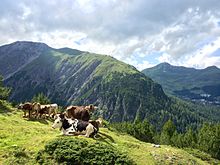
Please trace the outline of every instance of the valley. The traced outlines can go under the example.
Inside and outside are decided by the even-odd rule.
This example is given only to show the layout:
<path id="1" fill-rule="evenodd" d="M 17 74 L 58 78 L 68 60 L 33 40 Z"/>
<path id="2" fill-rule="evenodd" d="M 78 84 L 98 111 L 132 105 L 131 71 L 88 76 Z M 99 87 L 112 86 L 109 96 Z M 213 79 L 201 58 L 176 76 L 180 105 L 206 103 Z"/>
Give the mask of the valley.
<path id="1" fill-rule="evenodd" d="M 173 66 L 167 63 L 163 63 L 151 68 L 145 69 L 142 71 L 145 75 L 150 77 L 151 78 L 155 81 L 162 85 L 163 89 L 169 94 L 174 95 L 183 99 L 187 100 L 204 105 L 215 105 L 220 106 L 220 69 L 215 66 L 211 66 L 204 69 L 197 69 L 178 66 Z"/>

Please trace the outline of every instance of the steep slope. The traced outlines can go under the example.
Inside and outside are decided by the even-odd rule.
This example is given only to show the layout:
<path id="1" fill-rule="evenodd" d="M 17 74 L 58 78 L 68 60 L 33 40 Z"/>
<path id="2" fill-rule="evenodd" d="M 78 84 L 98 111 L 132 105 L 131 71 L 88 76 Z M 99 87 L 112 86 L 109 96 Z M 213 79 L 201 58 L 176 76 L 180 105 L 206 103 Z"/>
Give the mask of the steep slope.
<path id="1" fill-rule="evenodd" d="M 163 63 L 154 67 L 146 69 L 142 71 L 145 75 L 150 77 L 157 82 L 161 84 L 167 93 L 173 94 L 182 98 L 190 99 L 194 101 L 199 101 L 204 103 L 208 103 L 220 105 L 220 69 L 214 66 L 211 66 L 207 68 L 203 69 L 199 69 L 189 68 L 183 67 L 173 66 L 167 63 Z"/>
<path id="2" fill-rule="evenodd" d="M 0 69 L 0 73 L 5 79 L 8 78 L 16 72 L 38 57 L 44 52 L 50 48 L 45 44 L 41 43 L 29 42 L 22 42 L 18 41 L 11 44 L 0 46 L 0 63 L 1 61 Z"/>
<path id="3" fill-rule="evenodd" d="M 109 56 L 95 54 L 73 50 L 67 48 L 61 49 L 54 49 L 47 47 L 41 54 L 34 59 L 20 67 L 17 67 L 19 70 L 4 81 L 7 86 L 12 87 L 12 94 L 10 98 L 12 100 L 18 102 L 29 100 L 37 93 L 42 92 L 48 96 L 53 102 L 57 102 L 59 105 L 80 104 L 78 105 L 94 103 L 94 104 L 99 106 L 101 110 L 97 111 L 97 115 L 101 115 L 111 121 L 121 121 L 134 120 L 137 116 L 143 119 L 155 110 L 160 109 L 168 99 L 164 93 L 160 85 L 155 83 L 133 67 L 117 60 Z"/>
<path id="4" fill-rule="evenodd" d="M 0 135 L 1 139 L 0 144 L 0 164 L 31 164 L 29 165 L 37 164 L 36 159 L 38 152 L 44 149 L 45 144 L 48 144 L 49 141 L 59 138 L 60 131 L 58 130 L 51 129 L 51 121 L 45 120 L 29 120 L 22 118 L 22 112 L 12 108 L 7 102 L 1 102 L 0 100 L 0 105 L 7 107 L 9 111 L 7 114 L 3 112 L 2 108 L 0 107 L 0 125 L 1 123 Z M 169 146 L 163 145 L 159 148 L 155 148 L 149 143 L 142 142 L 128 135 L 112 131 L 106 128 L 101 128 L 98 135 L 98 139 L 84 138 L 82 137 L 80 138 L 68 136 L 69 137 L 61 137 L 68 139 L 75 139 L 79 141 L 85 140 L 92 144 L 92 143 L 99 142 L 107 145 L 112 146 L 116 149 L 127 154 L 137 165 L 156 164 L 215 164 L 219 164 L 219 160 L 212 159 L 209 155 L 204 153 L 201 155 L 198 154 L 194 156 L 194 155 L 186 151 Z"/>
<path id="5" fill-rule="evenodd" d="M 67 48 L 59 49 L 55 49 L 48 47 L 32 60 L 22 65 L 18 65 L 17 71 L 7 72 L 11 75 L 3 82 L 12 89 L 10 100 L 18 103 L 31 100 L 33 96 L 41 92 L 50 98 L 52 102 L 58 103 L 60 105 L 65 106 L 73 104 L 76 105 L 85 105 L 93 103 L 100 108 L 94 114 L 103 117 L 110 122 L 127 121 L 134 121 L 136 118 L 142 120 L 146 118 L 159 129 L 170 118 L 174 121 L 177 126 L 178 130 L 183 131 L 186 127 L 191 126 L 196 127 L 204 121 L 220 121 L 219 111 L 213 110 L 208 111 L 199 107 L 194 107 L 185 103 L 170 98 L 165 95 L 161 86 L 153 81 L 137 70 L 132 66 L 119 61 L 109 56 L 80 51 Z M 37 45 L 41 46 L 43 43 L 35 43 L 35 50 L 39 50 Z M 16 49 L 12 43 L 13 52 L 16 52 Z M 6 55 L 2 54 L 0 56 L 8 56 L 7 52 Z M 29 53 L 24 53 L 25 57 Z M 24 48 L 22 51 L 26 52 Z M 22 53 L 18 55 L 23 56 Z"/>

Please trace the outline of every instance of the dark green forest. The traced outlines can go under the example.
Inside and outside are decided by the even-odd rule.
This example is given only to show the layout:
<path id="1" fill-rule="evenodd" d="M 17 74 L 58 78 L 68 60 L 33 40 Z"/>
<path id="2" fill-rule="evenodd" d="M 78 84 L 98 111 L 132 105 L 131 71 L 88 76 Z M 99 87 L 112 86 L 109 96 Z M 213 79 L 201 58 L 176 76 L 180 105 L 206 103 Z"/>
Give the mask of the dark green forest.
<path id="1" fill-rule="evenodd" d="M 176 126 L 173 121 L 169 119 L 163 126 L 160 132 L 155 130 L 155 125 L 150 124 L 146 119 L 143 121 L 135 121 L 134 123 L 130 122 L 115 123 L 111 123 L 109 126 L 113 129 L 120 132 L 129 134 L 142 141 L 147 142 L 164 145 L 169 145 L 174 146 L 179 148 L 190 149 L 197 149 L 201 151 L 205 152 L 209 154 L 214 158 L 220 159 L 220 124 L 218 123 L 214 124 L 208 123 L 204 123 L 197 129 L 196 130 L 191 127 L 188 127 L 186 131 L 182 132 L 178 131 Z M 204 159 L 206 159 L 205 156 Z"/>

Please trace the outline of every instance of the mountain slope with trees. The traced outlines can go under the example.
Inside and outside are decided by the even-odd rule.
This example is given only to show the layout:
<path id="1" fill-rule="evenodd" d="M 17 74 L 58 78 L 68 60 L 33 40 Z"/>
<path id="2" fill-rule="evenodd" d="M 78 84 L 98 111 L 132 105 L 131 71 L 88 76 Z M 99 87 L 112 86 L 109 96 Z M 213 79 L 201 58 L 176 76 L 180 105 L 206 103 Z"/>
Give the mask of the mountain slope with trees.
<path id="1" fill-rule="evenodd" d="M 154 67 L 146 69 L 142 71 L 145 75 L 150 77 L 151 78 L 155 81 L 162 85 L 164 90 L 168 93 L 186 99 L 190 99 L 190 100 L 204 103 L 211 104 L 220 105 L 220 69 L 215 66 L 211 66 L 204 69 L 200 69 L 188 68 L 180 66 L 173 66 L 167 63 L 162 63 Z"/>
<path id="2" fill-rule="evenodd" d="M 40 92 L 58 105 L 66 106 L 71 104 L 80 105 L 94 104 L 100 108 L 95 113 L 96 116 L 101 116 L 111 122 L 131 121 L 148 119 L 150 123 L 155 124 L 159 130 L 168 119 L 173 120 L 177 126 L 178 130 L 185 130 L 187 126 L 198 127 L 203 121 L 214 122 L 219 121 L 219 112 L 214 109 L 209 111 L 201 107 L 194 107 L 181 101 L 167 97 L 164 93 L 162 87 L 131 66 L 115 59 L 109 56 L 80 51 L 68 48 L 58 49 L 54 49 L 42 43 L 22 42 L 16 42 L 8 45 L 0 47 L 1 56 L 8 65 L 12 65 L 18 69 L 13 69 L 4 74 L 4 81 L 5 85 L 11 88 L 10 100 L 17 103 L 25 101 L 29 101 Z M 6 61 L 7 57 L 16 56 L 17 51 L 19 52 L 18 57 L 25 56 L 27 63 L 17 65 L 16 59 Z M 5 70 L 1 68 L 0 72 L 3 73 Z"/>

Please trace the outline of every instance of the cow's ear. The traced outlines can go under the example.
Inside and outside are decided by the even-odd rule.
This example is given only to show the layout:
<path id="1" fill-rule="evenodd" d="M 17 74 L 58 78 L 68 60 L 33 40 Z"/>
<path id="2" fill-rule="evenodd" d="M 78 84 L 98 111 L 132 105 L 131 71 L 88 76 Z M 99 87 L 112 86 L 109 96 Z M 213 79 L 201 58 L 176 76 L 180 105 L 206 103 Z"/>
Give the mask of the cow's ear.
<path id="1" fill-rule="evenodd" d="M 90 104 L 89 107 L 91 109 L 93 109 L 94 105 L 92 104 Z"/>

